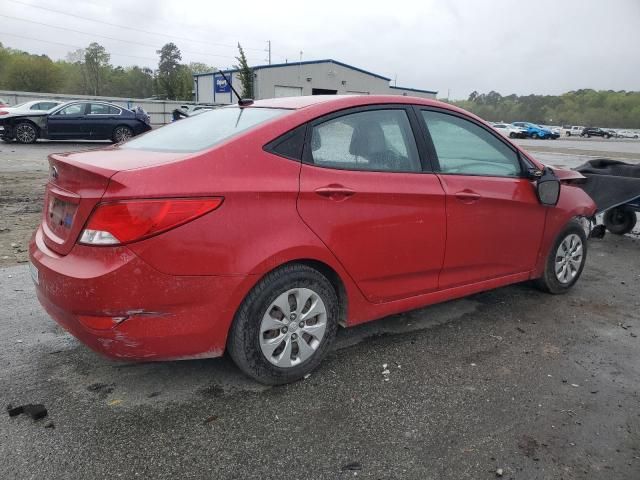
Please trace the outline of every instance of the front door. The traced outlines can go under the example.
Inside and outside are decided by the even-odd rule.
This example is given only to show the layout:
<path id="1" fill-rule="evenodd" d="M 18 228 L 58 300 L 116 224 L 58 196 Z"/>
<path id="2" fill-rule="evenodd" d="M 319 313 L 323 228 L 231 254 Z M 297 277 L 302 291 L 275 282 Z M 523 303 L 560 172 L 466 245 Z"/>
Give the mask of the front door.
<path id="1" fill-rule="evenodd" d="M 540 204 L 536 196 L 534 183 L 525 176 L 517 150 L 489 129 L 460 115 L 422 108 L 420 112 L 437 157 L 439 174 L 446 194 L 447 210 L 447 240 L 445 260 L 440 278 L 440 288 L 447 288 L 529 271 L 534 267 L 542 237 L 547 209 Z"/>
<path id="2" fill-rule="evenodd" d="M 88 134 L 85 118 L 86 103 L 74 103 L 63 108 L 48 116 L 47 122 L 48 138 L 53 139 L 79 139 L 86 138 Z"/>
<path id="3" fill-rule="evenodd" d="M 443 260 L 446 234 L 444 193 L 436 175 L 423 170 L 414 135 L 417 125 L 410 122 L 411 109 L 387 107 L 363 108 L 334 114 L 311 124 L 300 176 L 299 212 L 302 218 L 335 255 L 369 301 L 382 302 L 436 290 Z"/>

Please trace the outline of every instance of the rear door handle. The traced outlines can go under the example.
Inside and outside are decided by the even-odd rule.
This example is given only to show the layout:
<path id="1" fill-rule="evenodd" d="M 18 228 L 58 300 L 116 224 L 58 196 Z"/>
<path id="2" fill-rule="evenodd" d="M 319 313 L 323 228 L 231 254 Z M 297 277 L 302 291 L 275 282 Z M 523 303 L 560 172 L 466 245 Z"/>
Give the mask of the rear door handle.
<path id="1" fill-rule="evenodd" d="M 465 189 L 465 190 L 455 193 L 456 198 L 465 203 L 472 203 L 476 202 L 482 198 L 481 195 L 471 190 Z"/>
<path id="2" fill-rule="evenodd" d="M 339 185 L 332 184 L 327 186 L 318 188 L 314 191 L 319 195 L 328 198 L 332 200 L 343 200 L 354 195 L 356 192 L 350 188 Z"/>

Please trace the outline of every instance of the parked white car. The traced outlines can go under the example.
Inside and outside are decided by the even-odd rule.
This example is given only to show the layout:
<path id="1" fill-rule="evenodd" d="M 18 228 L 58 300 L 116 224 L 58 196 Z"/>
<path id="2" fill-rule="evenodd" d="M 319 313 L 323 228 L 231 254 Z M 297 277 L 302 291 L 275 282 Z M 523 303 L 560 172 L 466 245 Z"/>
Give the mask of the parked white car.
<path id="1" fill-rule="evenodd" d="M 501 123 L 493 123 L 493 128 L 503 135 L 510 138 L 527 138 L 527 130 L 521 127 L 516 126 L 511 124 Z"/>
<path id="2" fill-rule="evenodd" d="M 16 114 L 22 114 L 27 113 L 31 111 L 46 111 L 51 109 L 57 106 L 62 104 L 63 102 L 52 100 L 36 100 L 22 103 L 14 106 L 0 107 L 0 116 L 4 116 Z"/>
<path id="3" fill-rule="evenodd" d="M 617 130 L 616 133 L 617 138 L 631 138 L 638 139 L 640 135 L 636 132 L 632 132 L 623 130 Z"/>
<path id="4" fill-rule="evenodd" d="M 574 136 L 578 137 L 581 136 L 582 132 L 585 127 L 583 126 L 563 126 L 563 129 L 565 136 Z"/>

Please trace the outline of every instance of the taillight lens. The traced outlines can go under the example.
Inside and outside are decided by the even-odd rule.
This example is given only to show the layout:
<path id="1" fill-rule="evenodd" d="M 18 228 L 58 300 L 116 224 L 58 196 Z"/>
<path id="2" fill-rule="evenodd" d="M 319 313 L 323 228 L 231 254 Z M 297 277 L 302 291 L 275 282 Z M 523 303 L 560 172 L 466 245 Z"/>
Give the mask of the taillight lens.
<path id="1" fill-rule="evenodd" d="M 0 111 L 0 115 L 6 115 L 10 113 L 6 111 Z"/>
<path id="2" fill-rule="evenodd" d="M 130 200 L 99 204 L 93 212 L 82 233 L 79 242 L 88 245 L 115 245 L 133 242 L 161 233 L 184 224 L 218 208 L 223 202 L 222 196 L 212 198 L 178 199 Z"/>

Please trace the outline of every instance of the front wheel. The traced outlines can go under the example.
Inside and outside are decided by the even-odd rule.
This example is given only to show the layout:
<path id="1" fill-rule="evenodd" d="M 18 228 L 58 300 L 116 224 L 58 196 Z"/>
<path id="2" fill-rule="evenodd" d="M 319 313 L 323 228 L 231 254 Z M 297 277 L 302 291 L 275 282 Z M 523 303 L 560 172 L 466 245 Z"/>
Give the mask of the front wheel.
<path id="1" fill-rule="evenodd" d="M 121 143 L 126 141 L 130 139 L 133 135 L 132 129 L 127 126 L 122 125 L 115 128 L 112 135 L 112 141 L 115 143 Z"/>
<path id="2" fill-rule="evenodd" d="M 275 385 L 289 383 L 300 379 L 317 367 L 328 351 L 335 337 L 338 320 L 338 298 L 335 290 L 327 278 L 316 270 L 302 264 L 293 264 L 278 269 L 270 273 L 256 285 L 243 302 L 235 317 L 227 343 L 228 351 L 235 362 L 244 373 L 265 384 Z"/>
<path id="3" fill-rule="evenodd" d="M 538 139 L 538 135 L 537 133 L 533 133 L 531 136 L 532 139 Z"/>
<path id="4" fill-rule="evenodd" d="M 606 228 L 613 234 L 622 235 L 629 233 L 633 230 L 636 224 L 637 220 L 636 214 L 634 210 L 625 206 L 620 206 L 607 211 L 604 215 L 603 222 Z"/>
<path id="5" fill-rule="evenodd" d="M 28 144 L 35 143 L 38 137 L 38 132 L 36 128 L 32 123 L 28 122 L 21 122 L 16 125 L 15 130 L 15 137 L 18 142 L 22 144 Z"/>
<path id="6" fill-rule="evenodd" d="M 512 139 L 516 138 L 516 134 L 514 132 L 510 132 L 509 135 L 510 138 Z"/>
<path id="7" fill-rule="evenodd" d="M 544 273 L 536 282 L 537 286 L 548 293 L 557 294 L 566 293 L 579 279 L 585 264 L 587 252 L 587 238 L 583 227 L 578 221 L 572 220 L 558 236 L 551 249 L 546 262 Z"/>

